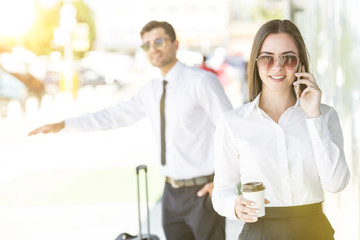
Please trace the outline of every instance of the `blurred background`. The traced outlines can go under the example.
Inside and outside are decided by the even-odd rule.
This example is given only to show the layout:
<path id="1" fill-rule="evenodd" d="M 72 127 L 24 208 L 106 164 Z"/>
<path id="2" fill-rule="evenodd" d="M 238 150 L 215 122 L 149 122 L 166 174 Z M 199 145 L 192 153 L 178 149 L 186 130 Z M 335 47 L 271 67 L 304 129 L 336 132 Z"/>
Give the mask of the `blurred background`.
<path id="1" fill-rule="evenodd" d="M 161 227 L 161 199 L 163 180 L 159 175 L 153 147 L 151 127 L 147 119 L 126 128 L 102 132 L 38 135 L 27 138 L 27 133 L 40 125 L 91 112 L 127 99 L 152 77 L 159 73 L 147 62 L 144 52 L 138 47 L 141 43 L 139 32 L 144 24 L 151 20 L 164 20 L 172 24 L 176 30 L 180 44 L 178 58 L 188 65 L 209 68 L 217 74 L 235 108 L 247 102 L 247 84 L 245 78 L 245 68 L 255 33 L 264 22 L 276 18 L 292 20 L 298 25 L 306 42 L 310 56 L 310 68 L 323 92 L 323 102 L 335 107 L 339 114 L 344 134 L 346 156 L 351 172 L 351 178 L 346 190 L 336 194 L 325 193 L 324 210 L 336 231 L 335 239 L 360 240 L 360 190 L 359 167 L 360 132 L 360 82 L 357 78 L 360 74 L 360 16 L 358 12 L 360 4 L 359 0 L 306 0 L 302 1 L 286 0 L 200 0 L 196 1 L 142 0 L 123 1 L 112 0 L 0 0 L 0 239 L 12 240 L 25 239 L 37 240 L 78 239 L 98 240 L 113 239 L 121 232 L 138 233 L 135 166 L 146 163 L 149 167 L 151 230 L 165 240 Z M 242 227 L 241 223 L 227 221 L 227 239 L 236 239 Z"/>

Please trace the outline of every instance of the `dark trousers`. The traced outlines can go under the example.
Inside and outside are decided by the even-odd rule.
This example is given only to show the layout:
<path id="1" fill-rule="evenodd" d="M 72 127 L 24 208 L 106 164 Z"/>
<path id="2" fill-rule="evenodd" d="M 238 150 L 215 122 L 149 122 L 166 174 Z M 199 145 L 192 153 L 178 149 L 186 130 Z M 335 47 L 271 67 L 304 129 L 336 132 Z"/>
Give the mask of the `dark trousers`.
<path id="1" fill-rule="evenodd" d="M 220 216 L 214 211 L 211 200 L 208 194 L 202 197 L 198 197 L 197 192 L 204 186 L 196 186 L 188 187 L 174 188 L 166 181 L 162 201 L 162 221 L 163 227 L 167 240 L 225 240 L 225 218 Z"/>
<path id="2" fill-rule="evenodd" d="M 238 239 L 241 240 L 333 240 L 334 231 L 325 215 L 323 214 L 322 210 L 321 203 L 314 204 L 291 207 L 271 207 L 265 209 L 265 216 L 258 219 L 258 221 L 254 223 L 245 223 L 242 231 Z"/>

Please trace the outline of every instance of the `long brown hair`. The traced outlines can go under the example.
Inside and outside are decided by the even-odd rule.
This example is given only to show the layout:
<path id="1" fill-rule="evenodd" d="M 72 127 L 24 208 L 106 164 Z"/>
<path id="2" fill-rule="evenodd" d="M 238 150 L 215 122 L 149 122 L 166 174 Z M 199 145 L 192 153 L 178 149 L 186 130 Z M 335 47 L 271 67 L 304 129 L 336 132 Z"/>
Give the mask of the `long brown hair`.
<path id="1" fill-rule="evenodd" d="M 302 36 L 299 30 L 296 25 L 292 22 L 288 20 L 283 20 L 275 19 L 277 20 L 272 20 L 262 25 L 256 34 L 254 39 L 249 61 L 247 68 L 247 72 L 249 87 L 249 102 L 255 99 L 257 95 L 261 92 L 262 88 L 262 82 L 259 75 L 258 68 L 256 63 L 256 59 L 259 55 L 263 44 L 267 36 L 271 34 L 282 33 L 286 33 L 290 35 L 294 40 L 299 52 L 300 63 L 305 67 L 305 71 L 308 72 L 309 70 L 308 53 Z"/>

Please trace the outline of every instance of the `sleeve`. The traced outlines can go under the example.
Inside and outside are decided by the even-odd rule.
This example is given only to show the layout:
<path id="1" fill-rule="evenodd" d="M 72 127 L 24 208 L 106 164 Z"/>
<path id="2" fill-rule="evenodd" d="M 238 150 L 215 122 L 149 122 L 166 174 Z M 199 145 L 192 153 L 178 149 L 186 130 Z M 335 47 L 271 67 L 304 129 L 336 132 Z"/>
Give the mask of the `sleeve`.
<path id="1" fill-rule="evenodd" d="M 210 118 L 213 124 L 216 125 L 216 123 L 221 114 L 224 112 L 232 109 L 232 106 L 219 80 L 216 75 L 209 72 L 205 72 L 202 76 L 197 87 L 197 95 L 199 99 L 201 105 Z"/>
<path id="2" fill-rule="evenodd" d="M 336 112 L 333 108 L 325 109 L 318 118 L 310 119 L 306 119 L 307 124 L 312 142 L 315 160 L 321 182 L 325 189 L 330 192 L 338 192 L 344 189 L 349 181 L 350 175 L 347 163 L 346 162 L 343 147 L 343 136 L 338 116 Z"/>
<path id="3" fill-rule="evenodd" d="M 107 130 L 127 126 L 132 124 L 144 117 L 146 114 L 146 96 L 149 95 L 150 87 L 149 84 L 144 87 L 138 91 L 138 93 L 126 101 L 118 103 L 118 104 L 112 107 L 106 108 L 97 112 L 85 114 L 79 117 L 65 120 L 65 132 L 82 131 L 88 131 Z"/>
<path id="4" fill-rule="evenodd" d="M 215 135 L 215 166 L 214 187 L 212 195 L 212 200 L 214 209 L 218 214 L 226 217 L 231 220 L 237 220 L 235 213 L 235 201 L 238 195 L 237 185 L 240 181 L 240 164 L 237 155 L 236 147 L 232 140 L 229 127 L 227 127 L 223 117 L 221 117 L 216 126 Z"/>

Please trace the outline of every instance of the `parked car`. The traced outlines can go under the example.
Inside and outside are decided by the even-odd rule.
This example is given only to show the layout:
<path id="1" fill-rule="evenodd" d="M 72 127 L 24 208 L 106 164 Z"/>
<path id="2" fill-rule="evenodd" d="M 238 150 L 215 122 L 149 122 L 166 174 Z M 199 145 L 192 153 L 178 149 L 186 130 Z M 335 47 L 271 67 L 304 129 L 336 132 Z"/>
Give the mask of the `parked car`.
<path id="1" fill-rule="evenodd" d="M 106 81 L 106 77 L 97 72 L 89 68 L 84 68 L 79 71 L 79 79 L 81 84 L 84 85 L 92 85 L 92 86 L 108 84 Z"/>
<path id="2" fill-rule="evenodd" d="M 44 85 L 39 81 L 29 74 L 24 74 L 12 73 L 8 72 L 1 68 L 0 69 L 0 115 L 3 119 L 7 116 L 8 110 L 7 108 L 8 104 L 11 100 L 15 100 L 19 101 L 24 109 L 26 99 L 31 96 L 34 96 L 40 99 L 44 93 Z"/>

